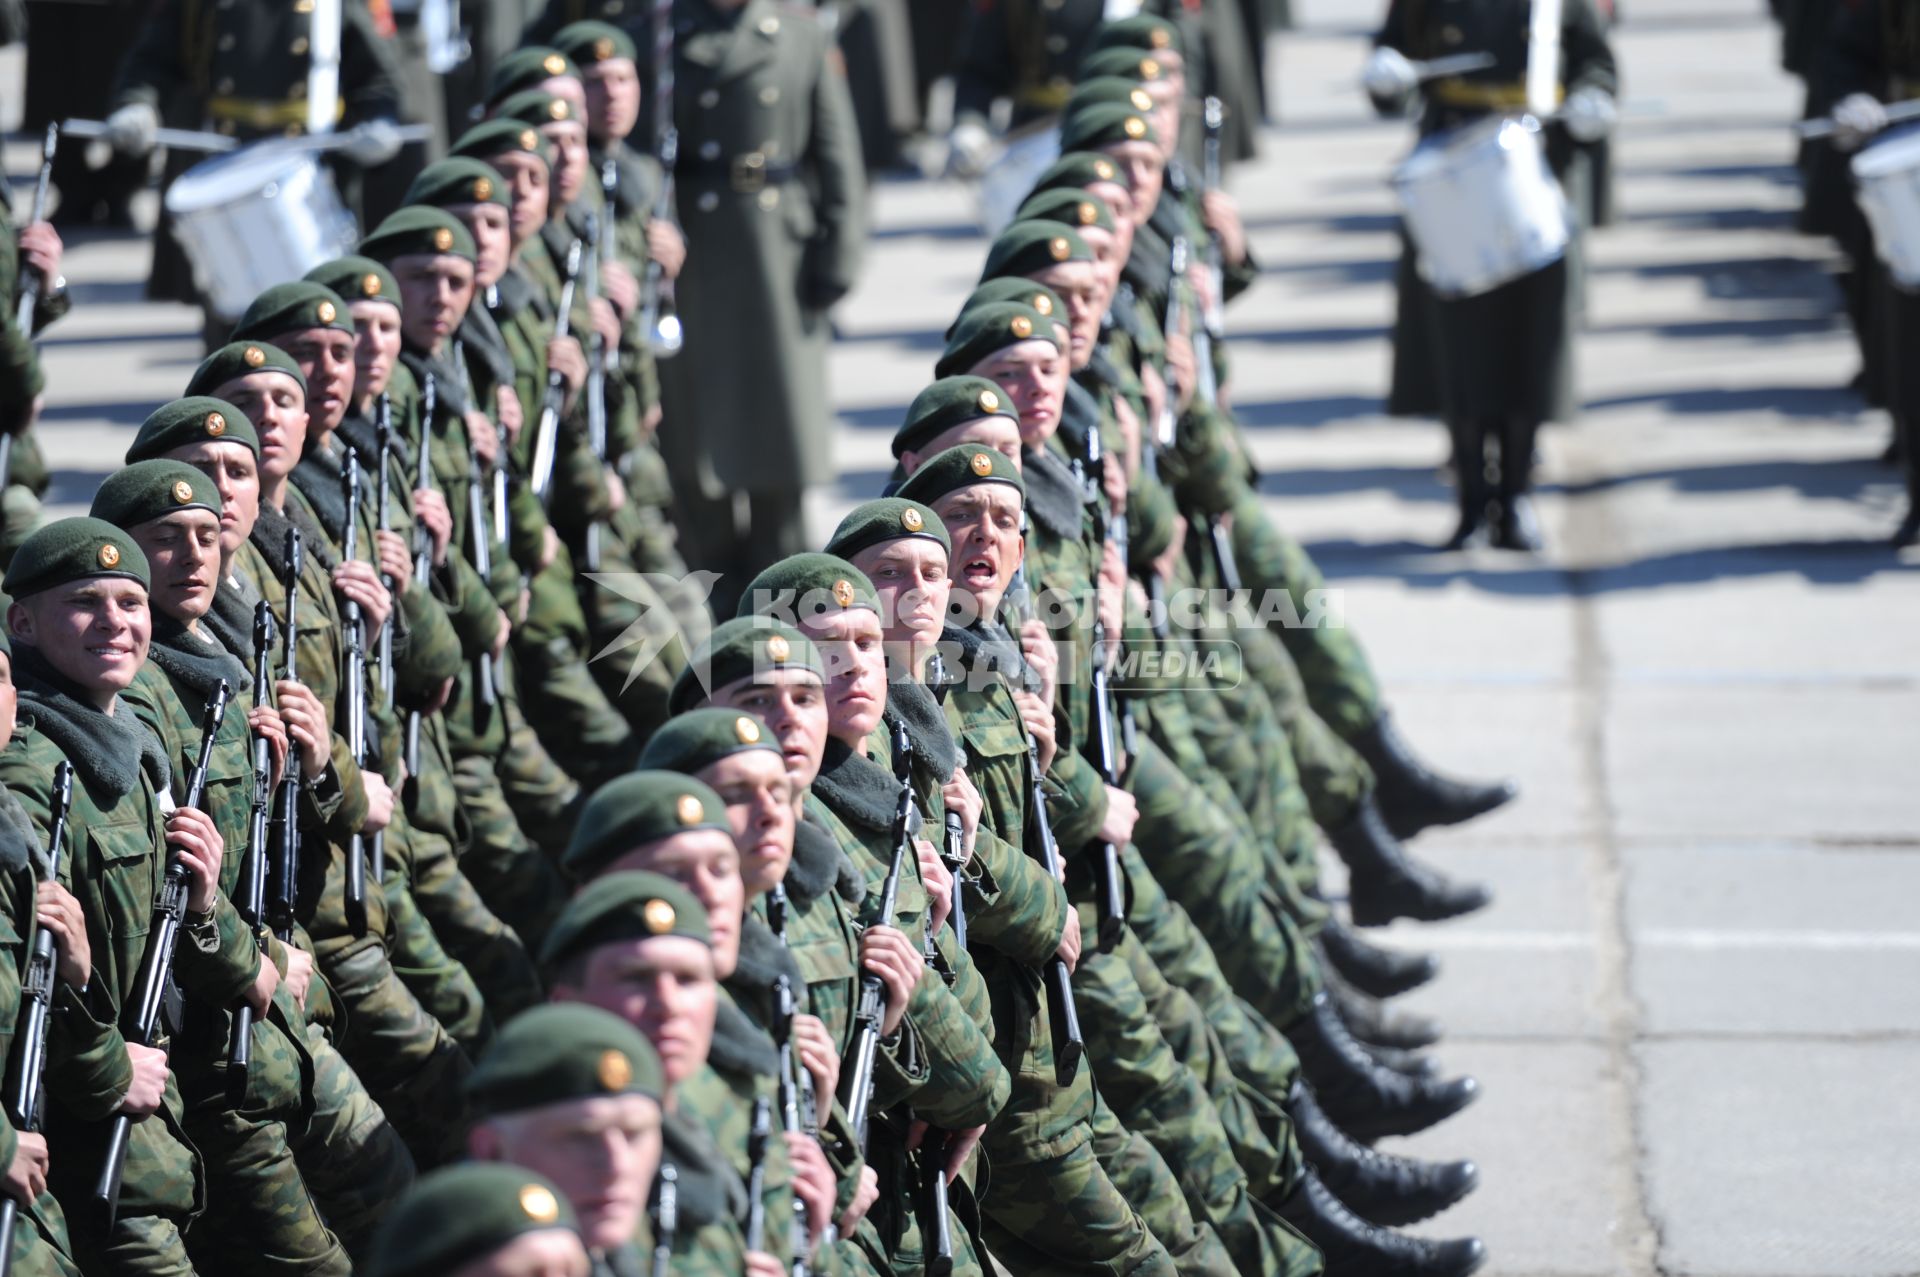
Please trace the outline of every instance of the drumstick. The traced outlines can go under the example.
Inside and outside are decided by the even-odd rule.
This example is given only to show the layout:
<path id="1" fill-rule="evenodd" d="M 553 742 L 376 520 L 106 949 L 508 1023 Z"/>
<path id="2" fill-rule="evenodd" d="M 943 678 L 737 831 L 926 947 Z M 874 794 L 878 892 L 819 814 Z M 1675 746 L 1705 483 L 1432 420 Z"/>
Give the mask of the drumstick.
<path id="1" fill-rule="evenodd" d="M 1421 83 L 1491 68 L 1497 65 L 1498 60 L 1492 53 L 1476 52 L 1451 55 L 1422 61 L 1416 60 L 1411 63 L 1417 78 Z"/>
<path id="2" fill-rule="evenodd" d="M 1829 116 L 1795 123 L 1793 130 L 1799 137 L 1810 140 L 1831 136 L 1836 130 L 1836 125 Z M 1920 118 L 1920 99 L 1913 99 L 1887 105 L 1885 109 L 1886 118 L 1889 125 Z"/>
<path id="3" fill-rule="evenodd" d="M 188 150 L 211 152 L 226 152 L 236 149 L 240 144 L 237 139 L 216 133 L 168 128 L 158 128 L 154 134 L 156 145 Z M 61 125 L 63 132 L 75 137 L 91 139 L 102 138 L 107 134 L 107 125 L 101 121 L 78 119 L 68 119 Z"/>

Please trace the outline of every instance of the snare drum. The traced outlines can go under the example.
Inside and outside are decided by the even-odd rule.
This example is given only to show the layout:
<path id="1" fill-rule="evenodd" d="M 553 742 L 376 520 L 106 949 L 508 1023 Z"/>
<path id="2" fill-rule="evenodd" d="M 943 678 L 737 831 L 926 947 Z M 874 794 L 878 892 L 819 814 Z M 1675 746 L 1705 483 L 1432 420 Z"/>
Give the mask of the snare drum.
<path id="1" fill-rule="evenodd" d="M 1546 160 L 1538 123 L 1529 118 L 1500 117 L 1482 120 L 1428 136 L 1396 170 L 1392 180 L 1416 254 L 1419 273 L 1441 296 L 1462 297 L 1484 293 L 1550 265 L 1566 254 L 1573 229 L 1566 199 Z"/>
<path id="2" fill-rule="evenodd" d="M 175 237 L 193 268 L 197 287 L 217 315 L 234 321 L 265 288 L 299 278 L 315 266 L 352 251 L 357 242 L 357 229 L 311 144 L 275 138 L 205 160 L 191 168 L 169 187 L 165 199 Z"/>
<path id="3" fill-rule="evenodd" d="M 1920 126 L 1910 126 L 1885 135 L 1854 157 L 1851 165 L 1857 184 L 1857 199 L 1872 229 L 1876 253 L 1895 282 L 1906 290 L 1920 290 Z"/>

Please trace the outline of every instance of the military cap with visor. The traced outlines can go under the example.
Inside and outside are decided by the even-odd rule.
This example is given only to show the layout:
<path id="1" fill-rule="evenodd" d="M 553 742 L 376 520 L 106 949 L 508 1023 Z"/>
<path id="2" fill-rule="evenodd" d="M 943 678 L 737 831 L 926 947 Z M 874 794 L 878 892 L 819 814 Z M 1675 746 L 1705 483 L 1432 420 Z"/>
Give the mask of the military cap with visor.
<path id="1" fill-rule="evenodd" d="M 849 610 L 864 609 L 880 614 L 877 592 L 863 572 L 840 556 L 815 552 L 791 556 L 767 567 L 750 582 L 739 603 L 739 616 L 772 615 L 786 622 L 790 616 L 799 623 Z"/>
<path id="2" fill-rule="evenodd" d="M 97 489 L 89 512 L 90 516 L 125 530 L 185 510 L 201 510 L 219 516 L 225 504 L 210 478 L 197 467 L 168 458 L 135 462 L 108 476 Z"/>
<path id="3" fill-rule="evenodd" d="M 475 204 L 491 204 L 506 208 L 511 208 L 511 196 L 505 180 L 496 170 L 482 160 L 461 156 L 438 161 L 419 171 L 403 198 L 406 204 L 446 208 L 453 206 Z"/>
<path id="4" fill-rule="evenodd" d="M 712 690 L 779 670 L 803 670 L 824 678 L 824 667 L 813 642 L 800 632 L 769 617 L 753 616 L 730 619 L 715 628 L 695 650 L 687 666 L 680 671 L 669 693 L 669 713 L 683 714 L 706 699 Z"/>
<path id="5" fill-rule="evenodd" d="M 925 444 L 946 431 L 981 418 L 1001 416 L 1018 424 L 1018 415 L 1007 396 L 995 382 L 985 378 L 964 374 L 940 378 L 921 390 L 910 404 L 904 421 L 893 437 L 891 445 L 893 455 L 898 458 L 908 451 L 920 451 Z"/>
<path id="6" fill-rule="evenodd" d="M 93 517 L 72 517 L 46 524 L 19 546 L 0 584 L 0 589 L 16 600 L 85 579 L 104 577 L 129 579 L 147 588 L 150 584 L 150 568 L 144 552 L 123 529 Z"/>
<path id="7" fill-rule="evenodd" d="M 349 304 L 364 301 L 377 301 L 389 304 L 398 309 L 401 303 L 397 281 L 384 263 L 362 255 L 352 254 L 323 263 L 307 273 L 305 279 L 328 287 Z"/>
<path id="8" fill-rule="evenodd" d="M 563 866 L 577 878 L 585 880 L 634 849 L 691 831 L 714 830 L 732 836 L 724 805 L 705 783 L 675 772 L 650 770 L 630 772 L 609 781 L 594 793 L 582 810 L 563 858 Z"/>
<path id="9" fill-rule="evenodd" d="M 968 372 L 1004 349 L 1030 341 L 1044 342 L 1059 350 L 1062 344 L 1054 326 L 1065 321 L 1041 314 L 1029 306 L 1014 301 L 978 307 L 962 319 L 935 366 L 936 378 Z"/>
<path id="10" fill-rule="evenodd" d="M 232 342 L 212 352 L 198 365 L 187 387 L 187 396 L 205 396 L 233 381 L 256 373 L 271 372 L 287 376 L 297 384 L 304 395 L 307 388 L 306 378 L 298 363 L 283 349 L 264 340 L 250 339 Z"/>
<path id="11" fill-rule="evenodd" d="M 524 154 L 535 156 L 550 168 L 553 160 L 552 146 L 537 130 L 516 119 L 493 119 L 478 124 L 459 137 L 450 149 L 449 156 L 462 156 L 488 161 L 503 155 Z"/>
<path id="12" fill-rule="evenodd" d="M 1058 265 L 1074 262 L 1090 262 L 1095 259 L 1092 250 L 1070 225 L 1056 220 L 1018 220 L 1004 229 L 992 243 L 980 277 L 983 281 L 999 277 L 1031 275 Z"/>
<path id="13" fill-rule="evenodd" d="M 545 44 L 522 47 L 504 55 L 495 63 L 487 84 L 486 105 L 493 107 L 522 92 L 536 89 L 548 80 L 561 77 L 579 78 L 579 68 L 563 51 Z"/>
<path id="14" fill-rule="evenodd" d="M 646 1037 L 626 1020 L 603 1009 L 579 1003 L 549 1003 L 521 1011 L 499 1029 L 474 1064 L 465 1086 L 470 1115 L 475 1121 L 563 1102 L 636 1094 L 660 1100 L 665 1083 L 658 1055 Z"/>
<path id="15" fill-rule="evenodd" d="M 779 757 L 782 748 L 759 717 L 734 709 L 703 707 L 675 715 L 654 732 L 638 760 L 638 768 L 694 775 L 714 763 L 743 752 L 768 751 Z"/>
<path id="16" fill-rule="evenodd" d="M 1022 474 L 1010 459 L 996 449 L 968 444 L 948 449 L 927 460 L 902 485 L 899 494 L 931 506 L 940 499 L 963 488 L 983 484 L 1005 484 L 1018 490 L 1024 499 L 1026 488 Z"/>
<path id="17" fill-rule="evenodd" d="M 443 209 L 417 204 L 403 207 L 387 217 L 360 245 L 361 254 L 389 263 L 403 256 L 418 255 L 452 255 L 474 260 L 477 255 L 476 245 L 466 225 Z"/>
<path id="18" fill-rule="evenodd" d="M 553 36 L 553 45 L 582 68 L 613 59 L 638 60 L 636 45 L 629 35 L 618 27 L 600 21 L 587 20 L 571 23 Z"/>
<path id="19" fill-rule="evenodd" d="M 892 496 L 865 502 L 847 513 L 826 544 L 826 552 L 850 560 L 861 551 L 896 540 L 921 539 L 939 545 L 947 554 L 951 554 L 951 540 L 943 523 L 932 509 L 918 501 Z"/>
<path id="20" fill-rule="evenodd" d="M 582 886 L 561 911 L 543 940 L 539 956 L 540 967 L 550 976 L 557 967 L 575 957 L 609 944 L 674 936 L 711 945 L 711 935 L 706 910 L 689 890 L 673 879 L 650 871 L 622 871 L 602 876 Z"/>
<path id="21" fill-rule="evenodd" d="M 140 427 L 124 458 L 127 464 L 159 457 L 179 449 L 206 442 L 233 443 L 242 445 L 258 456 L 260 448 L 258 436 L 251 422 L 240 409 L 225 400 L 207 395 L 191 395 L 163 405 L 150 414 Z"/>
<path id="22" fill-rule="evenodd" d="M 390 1209 L 376 1233 L 366 1267 L 367 1277 L 442 1277 L 494 1254 L 525 1234 L 557 1230 L 579 1234 L 578 1219 L 570 1203 L 551 1180 L 511 1163 L 461 1163 L 422 1176 Z"/>
<path id="23" fill-rule="evenodd" d="M 351 314 L 341 296 L 325 285 L 302 279 L 273 286 L 259 294 L 249 305 L 230 334 L 229 341 L 269 340 L 287 333 L 317 329 L 333 329 L 353 335 L 357 331 Z"/>
<path id="24" fill-rule="evenodd" d="M 1144 113 L 1127 106 L 1112 104 L 1094 104 L 1075 110 L 1064 117 L 1061 127 L 1061 145 L 1063 149 L 1077 151 L 1135 142 L 1146 142 L 1157 146 L 1160 141 L 1156 129 Z"/>

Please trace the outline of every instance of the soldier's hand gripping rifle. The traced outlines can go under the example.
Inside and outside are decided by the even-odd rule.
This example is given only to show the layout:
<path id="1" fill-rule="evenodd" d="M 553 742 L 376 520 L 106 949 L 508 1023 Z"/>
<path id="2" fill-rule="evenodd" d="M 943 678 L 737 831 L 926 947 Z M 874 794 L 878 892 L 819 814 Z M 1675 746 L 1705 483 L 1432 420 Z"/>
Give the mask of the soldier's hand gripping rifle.
<path id="1" fill-rule="evenodd" d="M 677 1228 L 677 1169 L 670 1163 L 663 1163 L 657 1173 L 654 1218 L 655 1245 L 652 1257 L 651 1277 L 671 1277 L 672 1254 Z"/>
<path id="2" fill-rule="evenodd" d="M 47 1057 L 47 1038 L 55 986 L 57 961 L 55 940 L 50 929 L 38 924 L 33 933 L 28 969 L 21 990 L 23 1004 L 16 1032 L 20 1053 L 16 1087 L 9 1101 L 9 1114 L 17 1131 L 37 1131 L 40 1125 L 42 1089 Z M 72 765 L 63 759 L 54 772 L 45 881 L 58 882 L 59 861 L 72 794 Z M 0 1277 L 10 1274 L 18 1204 L 11 1196 L 0 1200 Z"/>
<path id="3" fill-rule="evenodd" d="M 1057 1084 L 1063 1088 L 1071 1085 L 1077 1074 L 1085 1045 L 1066 961 L 1056 953 L 1045 962 L 1043 970 Z M 1028 837 L 1037 843 L 1043 868 L 1058 881 L 1064 878 L 1060 857 L 1048 814 L 1037 742 L 1023 727 L 1029 758 L 1031 815 L 1026 827 Z M 1022 624 L 1033 615 L 1024 562 L 1015 569 L 1006 597 L 1016 622 Z"/>
<path id="4" fill-rule="evenodd" d="M 268 924 L 283 943 L 290 939 L 296 911 L 301 847 L 299 821 L 300 775 L 291 755 L 280 782 L 271 867 L 272 892 L 267 900 Z M 302 544 L 297 528 L 289 528 L 286 536 L 283 581 L 286 622 L 281 635 L 283 658 L 281 679 L 292 682 L 299 681 L 297 653 L 297 606 Z M 260 665 L 266 665 L 265 649 L 258 648 Z M 262 633 L 256 624 L 256 645 Z M 267 642 L 272 642 L 269 628 Z"/>
<path id="5" fill-rule="evenodd" d="M 271 745 L 266 737 L 256 732 L 251 742 L 252 786 L 248 840 L 242 872 L 238 911 L 251 932 L 258 936 L 265 923 L 266 909 L 267 854 L 273 797 Z M 251 1006 L 243 1002 L 234 1010 L 228 1057 L 227 1087 L 229 1097 L 236 1105 L 244 1095 L 250 1066 L 251 1030 L 254 1018 Z M 253 632 L 253 704 L 259 708 L 269 705 L 274 622 L 270 605 L 264 601 L 256 605 Z M 290 749 L 285 766 L 298 767 L 297 752 Z M 258 948 L 266 961 L 267 947 L 263 940 Z"/>
<path id="6" fill-rule="evenodd" d="M 1091 706 L 1096 765 L 1106 785 L 1120 787 L 1121 780 L 1113 702 L 1108 669 L 1105 626 L 1099 615 L 1096 601 L 1091 637 Z M 1099 841 L 1091 848 L 1098 915 L 1096 946 L 1105 951 L 1117 944 L 1125 921 L 1124 878 L 1120 867 L 1119 849 L 1111 842 Z M 1085 474 L 1089 502 L 1098 504 L 1103 468 L 1103 449 L 1097 424 L 1089 424 L 1085 449 Z M 1127 553 L 1127 529 L 1123 512 L 1108 516 L 1105 539 L 1116 546 L 1124 564 Z"/>
<path id="7" fill-rule="evenodd" d="M 854 1067 L 846 1075 L 844 1101 L 857 1147 L 865 1151 L 876 1056 L 885 1012 L 885 986 L 879 975 L 868 971 L 862 975 L 855 1015 Z M 901 723 L 893 725 L 893 761 L 895 778 L 900 787 L 892 829 L 892 854 L 873 925 L 893 925 L 905 856 L 910 855 L 913 794 L 911 779 L 912 745 Z"/>
<path id="8" fill-rule="evenodd" d="M 356 766 L 368 766 L 365 637 L 363 616 L 359 603 L 350 597 L 343 597 L 342 681 L 348 714 L 347 747 Z M 347 915 L 356 930 L 364 932 L 366 920 L 365 839 L 357 830 L 349 839 L 345 871 L 345 894 Z M 344 562 L 357 558 L 357 522 L 359 491 L 358 455 L 350 448 L 344 451 L 342 483 L 346 514 L 342 544 Z"/>
<path id="9" fill-rule="evenodd" d="M 390 459 L 392 447 L 391 403 L 387 392 L 379 396 L 376 420 L 376 446 L 378 461 L 376 476 L 377 527 L 380 532 L 391 532 Z M 381 691 L 390 704 L 394 688 L 392 648 L 394 617 L 391 611 L 377 637 L 377 655 Z M 401 585 L 390 573 L 382 572 L 382 579 L 394 600 L 394 610 L 398 610 Z M 376 847 L 375 866 L 376 881 L 381 875 L 380 848 Z"/>
<path id="10" fill-rule="evenodd" d="M 433 480 L 431 455 L 432 421 L 438 399 L 434 375 L 428 371 L 423 383 L 421 425 L 417 442 L 415 488 L 422 491 L 431 489 Z M 414 574 L 415 582 L 425 589 L 430 584 L 433 552 L 433 536 L 425 521 L 416 515 Z M 421 711 L 409 710 L 405 732 L 403 761 L 410 778 L 419 776 L 420 754 Z"/>
<path id="11" fill-rule="evenodd" d="M 57 122 L 49 122 L 43 143 L 42 160 L 36 180 L 29 225 L 45 219 L 55 156 L 58 145 L 60 126 Z M 17 313 L 17 327 L 23 341 L 30 341 L 34 333 L 33 322 L 40 295 L 40 281 L 34 272 L 25 270 L 21 274 Z M 0 433 L 0 486 L 4 486 L 8 479 L 14 435 Z"/>
<path id="12" fill-rule="evenodd" d="M 535 496 L 544 504 L 549 500 L 558 442 L 558 429 L 566 393 L 564 375 L 550 368 L 546 391 L 534 438 L 529 478 Z M 583 260 L 584 243 L 577 237 L 569 247 L 565 261 L 565 275 L 558 306 L 554 337 L 567 337 L 570 332 L 572 307 Z"/>
<path id="13" fill-rule="evenodd" d="M 471 432 L 463 418 L 462 427 L 467 433 L 469 458 L 468 523 L 471 563 L 482 581 L 491 585 L 493 566 L 491 540 L 491 524 L 486 507 L 487 488 L 478 453 L 473 447 Z M 492 653 L 482 653 L 474 661 L 474 683 L 477 699 L 482 706 L 490 708 L 497 704 L 499 690 L 504 680 L 502 672 L 496 667 Z M 460 376 L 462 389 L 471 409 L 480 410 L 468 367 L 464 357 L 464 343 L 457 339 L 452 343 L 452 360 Z"/>
<path id="14" fill-rule="evenodd" d="M 816 1135 L 810 1077 L 795 1058 L 792 1036 L 796 1005 L 789 977 L 783 973 L 774 978 L 772 1033 L 777 1051 L 776 1098 L 781 1114 L 782 1130 L 789 1134 Z M 808 1269 L 806 1258 L 812 1248 L 805 1203 L 796 1196 L 793 1205 L 794 1216 L 791 1227 L 793 1260 L 791 1277 L 807 1277 Z M 784 913 L 784 890 L 777 886 L 773 890 L 781 897 L 780 908 Z M 774 918 L 774 900 L 769 896 L 769 920 Z M 775 926 L 774 930 L 784 943 L 783 927 Z"/>
<path id="15" fill-rule="evenodd" d="M 169 855 L 149 938 L 142 979 L 128 1040 L 150 1048 L 161 1034 L 163 1004 L 171 980 L 178 934 L 184 924 L 189 892 L 189 872 L 176 855 Z M 114 1118 L 94 1195 L 110 1230 L 116 1220 L 132 1117 L 123 1112 Z M 202 721 L 202 737 L 196 763 L 187 785 L 184 806 L 197 809 L 201 806 L 213 748 L 225 714 L 230 688 L 223 679 L 219 681 L 208 701 Z M 169 814 L 174 810 L 169 794 L 160 794 L 161 804 Z"/>

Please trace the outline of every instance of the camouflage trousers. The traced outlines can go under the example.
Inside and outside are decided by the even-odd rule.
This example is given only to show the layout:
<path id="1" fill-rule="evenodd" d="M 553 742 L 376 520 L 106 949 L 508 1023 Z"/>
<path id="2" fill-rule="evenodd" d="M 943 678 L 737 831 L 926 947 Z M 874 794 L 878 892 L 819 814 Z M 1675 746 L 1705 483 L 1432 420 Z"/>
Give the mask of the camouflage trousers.
<path id="1" fill-rule="evenodd" d="M 983 1204 L 983 1234 L 993 1256 L 1019 1273 L 1047 1277 L 1147 1274 L 1168 1277 L 1177 1271 L 1170 1256 L 1144 1220 L 1108 1177 L 1089 1137 L 1053 1155 L 1028 1161 L 995 1156 L 992 1162 L 990 1192 Z M 1166 1185 L 1178 1199 L 1177 1186 Z"/>
<path id="2" fill-rule="evenodd" d="M 318 1026 L 308 1025 L 304 1034 L 307 1054 L 311 1062 L 310 1109 L 292 1141 L 296 1161 L 327 1222 L 356 1263 L 365 1263 L 377 1224 L 410 1187 L 416 1176 L 414 1160 L 398 1131 L 329 1037 Z"/>
<path id="3" fill-rule="evenodd" d="M 498 769 L 505 761 L 476 755 L 456 760 L 452 778 L 470 829 L 469 841 L 460 853 L 459 868 L 490 908 L 496 911 L 528 949 L 535 949 L 566 901 L 570 891 L 555 861 L 528 837 L 510 802 Z M 510 739 L 507 755 L 515 753 Z"/>
<path id="4" fill-rule="evenodd" d="M 543 991 L 532 959 L 517 933 L 496 915 L 464 872 L 451 843 L 440 835 L 416 828 L 409 831 L 408 884 L 414 901 L 448 955 L 467 971 L 480 994 L 490 1017 L 498 1023 L 543 1000 Z"/>
<path id="5" fill-rule="evenodd" d="M 602 528 L 600 568 L 590 574 L 577 554 L 575 584 L 587 624 L 589 669 L 603 691 L 643 741 L 667 718 L 667 695 L 710 623 L 686 601 L 678 608 L 661 589 L 662 578 L 640 564 L 630 541 L 622 534 L 627 521 L 624 509 Z M 681 613 L 687 612 L 696 637 L 683 627 Z"/>
<path id="6" fill-rule="evenodd" d="M 58 1202 L 50 1193 L 43 1193 L 31 1206 L 17 1211 L 11 1253 L 11 1273 L 16 1277 L 80 1277 L 80 1271 L 71 1255 L 71 1247 L 64 1215 Z"/>
<path id="7" fill-rule="evenodd" d="M 85 1229 L 75 1236 L 74 1254 L 82 1271 L 90 1277 L 193 1277 L 197 1270 L 188 1252 L 179 1222 L 167 1216 L 122 1214 L 111 1231 L 103 1235 L 99 1229 Z"/>
<path id="8" fill-rule="evenodd" d="M 387 904 L 385 938 L 389 963 L 396 976 L 422 1007 L 465 1051 L 475 1055 L 491 1038 L 495 1027 L 484 997 L 472 974 L 449 953 L 419 906 L 412 889 L 412 839 L 388 837 L 385 876 L 380 885 Z"/>
<path id="9" fill-rule="evenodd" d="M 1359 800 L 1372 789 L 1375 780 L 1366 762 L 1311 706 L 1307 687 L 1289 649 L 1278 643 L 1261 642 L 1256 634 L 1242 646 L 1248 682 L 1264 694 L 1285 737 L 1314 821 L 1322 828 L 1335 828 L 1350 819 Z"/>
<path id="10" fill-rule="evenodd" d="M 1158 1149 L 1142 1135 L 1128 1130 L 1104 1100 L 1098 1098 L 1091 1119 L 1091 1148 L 1116 1190 L 1138 1211 L 1155 1239 L 1167 1253 L 1175 1272 L 1185 1277 L 1234 1272 L 1233 1262 L 1211 1224 L 1191 1211 L 1179 1183 Z"/>
<path id="11" fill-rule="evenodd" d="M 590 789 L 613 775 L 630 768 L 640 746 L 631 726 L 612 704 L 586 663 L 596 650 L 588 647 L 588 627 L 576 588 L 571 560 L 562 548 L 552 564 L 530 578 L 528 616 L 512 635 L 517 677 L 514 683 L 515 698 L 533 730 L 561 770 Z"/>

